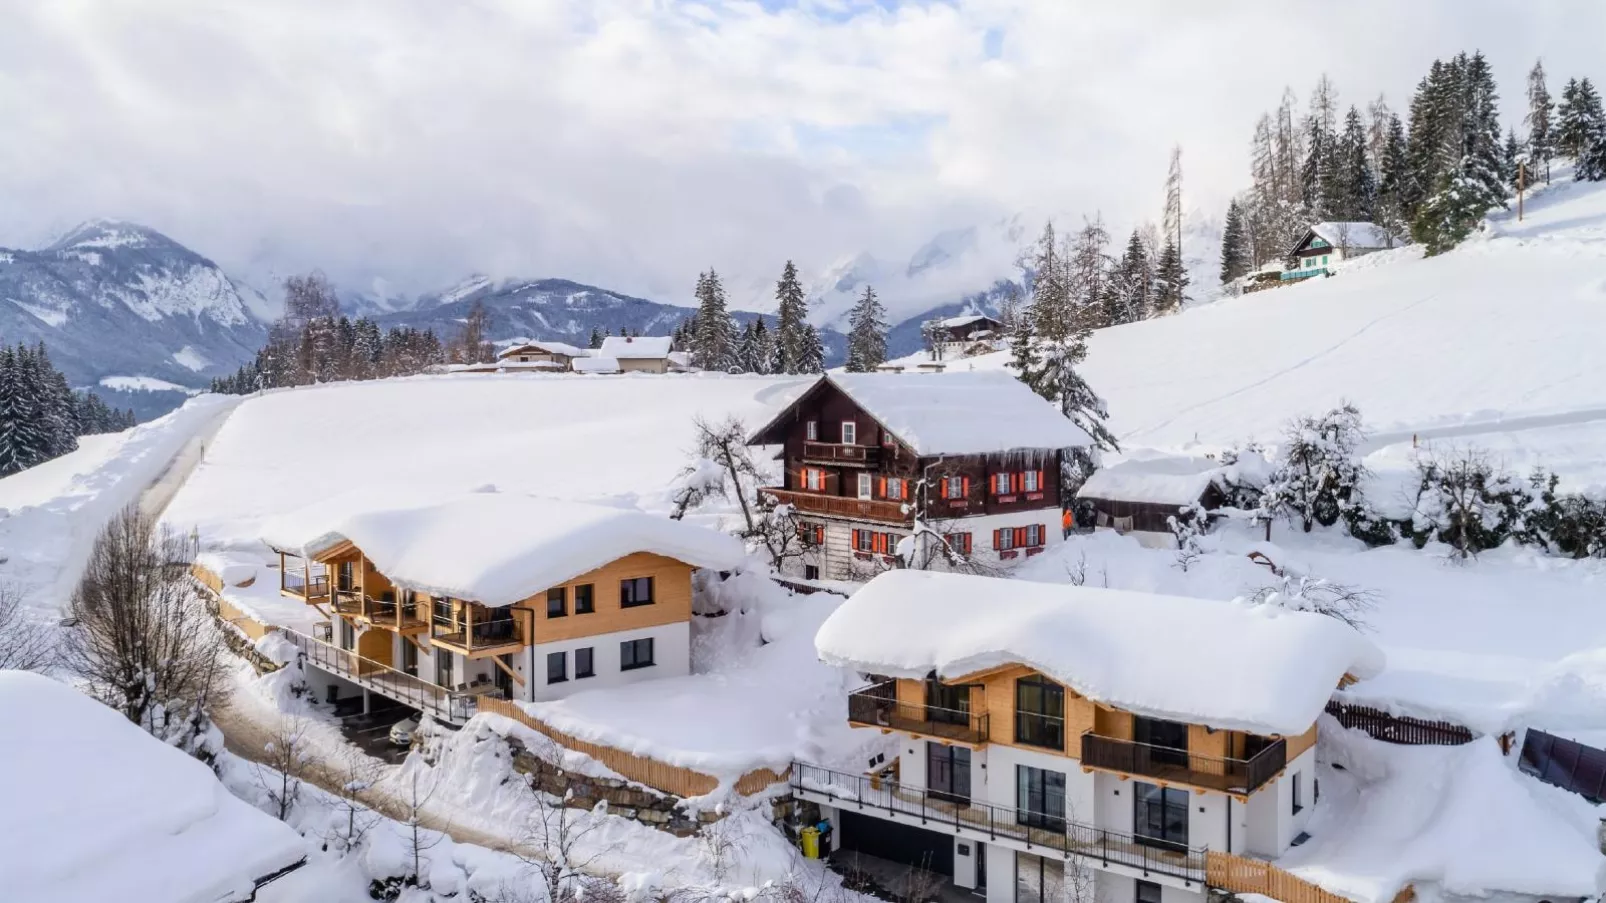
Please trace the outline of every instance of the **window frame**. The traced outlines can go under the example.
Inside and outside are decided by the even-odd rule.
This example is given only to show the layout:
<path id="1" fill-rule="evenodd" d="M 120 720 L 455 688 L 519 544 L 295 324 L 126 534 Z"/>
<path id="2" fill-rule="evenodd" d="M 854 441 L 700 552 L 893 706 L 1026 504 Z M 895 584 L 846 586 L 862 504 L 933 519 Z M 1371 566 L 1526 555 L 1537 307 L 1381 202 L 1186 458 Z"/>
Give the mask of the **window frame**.
<path id="1" fill-rule="evenodd" d="M 1155 882 L 1135 878 L 1135 903 L 1163 903 L 1163 889 L 1161 885 Z"/>
<path id="2" fill-rule="evenodd" d="M 961 476 L 945 476 L 942 483 L 943 499 L 949 501 L 962 500 L 966 499 L 965 486 L 965 478 Z M 954 491 L 957 486 L 957 492 Z"/>
<path id="3" fill-rule="evenodd" d="M 949 540 L 950 546 L 955 552 L 969 558 L 973 553 L 973 534 L 969 532 L 950 533 Z"/>
<path id="4" fill-rule="evenodd" d="M 651 576 L 622 578 L 620 582 L 620 605 L 621 609 L 641 607 L 655 604 L 655 579 Z M 646 588 L 646 596 L 644 600 L 639 597 L 636 592 L 644 581 Z"/>
<path id="5" fill-rule="evenodd" d="M 1305 808 L 1302 802 L 1301 779 L 1302 775 L 1301 772 L 1296 771 L 1291 774 L 1290 794 L 1291 798 L 1291 815 L 1297 815 Z"/>
<path id="6" fill-rule="evenodd" d="M 568 682 L 568 652 L 562 650 L 547 653 L 546 660 L 547 669 L 546 680 L 547 685 Z M 558 667 L 554 677 L 554 665 Z"/>
<path id="7" fill-rule="evenodd" d="M 842 420 L 840 427 L 841 445 L 850 446 L 858 446 L 857 423 L 853 420 Z"/>
<path id="8" fill-rule="evenodd" d="M 595 656 L 594 647 L 579 647 L 574 650 L 574 679 L 578 680 L 595 677 Z M 581 668 L 581 656 L 583 652 L 585 656 L 585 668 L 583 674 Z"/>
<path id="9" fill-rule="evenodd" d="M 1068 780 L 1065 772 L 1016 763 L 1016 820 L 1018 824 L 1059 832 L 1066 831 L 1066 815 L 1068 803 Z M 1050 811 L 1051 803 L 1057 799 L 1058 812 Z M 1035 797 L 1040 803 L 1039 808 L 1031 808 L 1030 804 Z"/>
<path id="10" fill-rule="evenodd" d="M 806 422 L 806 441 L 818 441 L 819 432 L 818 428 L 819 424 L 819 420 L 811 419 Z"/>
<path id="11" fill-rule="evenodd" d="M 1039 471 L 1035 470 L 1026 470 L 1021 473 L 1021 484 L 1023 492 L 1036 492 L 1041 490 L 1041 486 L 1039 478 Z"/>
<path id="12" fill-rule="evenodd" d="M 572 613 L 577 615 L 595 613 L 595 587 L 593 583 L 576 584 L 572 587 L 573 595 Z M 584 609 L 580 606 L 584 597 Z"/>
<path id="13" fill-rule="evenodd" d="M 559 586 L 549 588 L 547 592 L 546 609 L 546 618 L 551 619 L 565 617 L 569 614 L 567 587 Z M 554 610 L 554 601 L 558 605 Z"/>
<path id="14" fill-rule="evenodd" d="M 1015 744 L 1054 750 L 1064 750 L 1066 741 L 1065 708 L 1065 687 L 1040 674 L 1034 674 L 1016 679 L 1014 690 L 1014 738 Z M 1023 690 L 1035 690 L 1039 697 L 1040 705 L 1036 708 L 1023 707 Z M 1034 722 L 1027 719 L 1035 719 L 1044 735 L 1030 740 L 1022 736 L 1033 732 L 1022 729 L 1022 725 Z M 1058 701 L 1051 706 L 1050 701 Z"/>
<path id="15" fill-rule="evenodd" d="M 621 641 L 620 646 L 620 671 L 627 671 L 656 666 L 654 637 L 648 636 L 634 639 Z M 645 662 L 641 658 L 638 651 L 643 647 L 639 644 L 645 644 L 646 656 Z M 630 662 L 627 663 L 626 649 L 630 651 Z"/>
<path id="16" fill-rule="evenodd" d="M 857 498 L 861 500 L 873 500 L 874 481 L 872 475 L 867 472 L 862 471 L 857 474 Z"/>
<path id="17" fill-rule="evenodd" d="M 906 498 L 907 482 L 903 477 L 885 477 L 885 494 L 886 500 L 901 501 Z"/>
<path id="18" fill-rule="evenodd" d="M 1133 794 L 1133 836 L 1138 844 L 1181 852 L 1186 852 L 1190 837 L 1189 791 L 1184 788 L 1169 787 L 1156 783 L 1134 780 L 1132 784 Z M 1159 835 L 1144 833 L 1152 823 L 1155 807 L 1159 807 L 1161 827 Z M 1173 819 L 1181 826 L 1180 838 L 1172 836 L 1172 832 L 1168 830 Z M 1141 815 L 1149 815 L 1150 819 L 1144 820 Z"/>
<path id="19" fill-rule="evenodd" d="M 822 492 L 826 490 L 827 479 L 826 472 L 820 468 L 804 467 L 803 472 L 803 490 L 814 492 Z"/>

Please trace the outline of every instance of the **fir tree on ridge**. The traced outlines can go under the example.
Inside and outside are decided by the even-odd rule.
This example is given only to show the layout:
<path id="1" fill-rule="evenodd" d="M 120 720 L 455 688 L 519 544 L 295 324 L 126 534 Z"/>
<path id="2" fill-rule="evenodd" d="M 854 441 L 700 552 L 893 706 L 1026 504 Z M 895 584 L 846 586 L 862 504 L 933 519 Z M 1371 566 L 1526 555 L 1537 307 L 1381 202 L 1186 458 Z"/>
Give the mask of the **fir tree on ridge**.
<path id="1" fill-rule="evenodd" d="M 692 363 L 701 369 L 713 371 L 729 371 L 736 363 L 736 337 L 734 324 L 728 312 L 724 289 L 717 273 L 711 269 L 706 273 L 700 274 L 696 289 L 698 304 L 695 332 L 691 338 Z"/>
<path id="2" fill-rule="evenodd" d="M 887 359 L 886 348 L 888 325 L 885 319 L 885 310 L 872 286 L 867 286 L 850 313 L 846 369 L 850 372 L 872 372 Z"/>
<path id="3" fill-rule="evenodd" d="M 1235 199 L 1229 203 L 1224 223 L 1222 243 L 1220 278 L 1221 284 L 1230 284 L 1243 277 L 1253 269 L 1249 240 L 1242 209 Z"/>

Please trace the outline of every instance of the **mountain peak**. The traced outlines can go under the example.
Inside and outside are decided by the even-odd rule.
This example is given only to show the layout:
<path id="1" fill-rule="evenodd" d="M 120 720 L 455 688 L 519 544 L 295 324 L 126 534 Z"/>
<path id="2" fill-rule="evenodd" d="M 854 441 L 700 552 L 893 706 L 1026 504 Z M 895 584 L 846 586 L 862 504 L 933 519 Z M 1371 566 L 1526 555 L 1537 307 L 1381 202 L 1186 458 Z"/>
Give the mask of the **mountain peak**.
<path id="1" fill-rule="evenodd" d="M 152 228 L 126 220 L 102 218 L 87 221 L 71 229 L 45 250 L 58 251 L 77 249 L 93 249 L 178 247 L 176 242 Z"/>

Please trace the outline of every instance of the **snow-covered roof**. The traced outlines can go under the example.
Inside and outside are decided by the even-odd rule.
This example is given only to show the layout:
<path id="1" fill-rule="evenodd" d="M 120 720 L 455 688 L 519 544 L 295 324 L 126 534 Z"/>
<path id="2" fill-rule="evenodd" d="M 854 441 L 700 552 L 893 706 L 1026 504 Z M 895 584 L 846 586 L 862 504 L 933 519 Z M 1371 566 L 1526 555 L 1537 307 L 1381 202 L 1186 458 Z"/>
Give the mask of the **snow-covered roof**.
<path id="1" fill-rule="evenodd" d="M 325 500 L 264 523 L 261 536 L 271 547 L 313 558 L 349 540 L 378 570 L 403 589 L 505 606 L 638 551 L 659 554 L 700 568 L 731 569 L 744 559 L 742 543 L 727 534 L 635 510 L 491 491 L 460 494 L 441 500 L 407 500 L 375 505 L 371 493 L 357 493 Z"/>
<path id="2" fill-rule="evenodd" d="M 621 372 L 619 362 L 616 358 L 606 356 L 579 357 L 571 361 L 571 369 L 577 373 L 599 373 L 604 374 Z"/>
<path id="3" fill-rule="evenodd" d="M 970 314 L 947 318 L 939 322 L 940 327 L 949 329 L 958 328 L 982 321 L 997 322 L 991 318 L 981 314 Z"/>
<path id="4" fill-rule="evenodd" d="M 114 710 L 59 682 L 29 672 L 0 671 L 0 720 L 9 726 L 0 749 L 0 793 L 9 830 L 0 846 L 0 896 L 8 900 L 95 903 L 114 900 L 209 903 L 250 898 L 256 881 L 295 864 L 306 856 L 306 844 L 295 830 L 232 795 L 203 763 L 149 735 Z"/>
<path id="5" fill-rule="evenodd" d="M 503 358 L 522 353 L 539 352 L 576 357 L 582 357 L 588 355 L 588 350 L 576 346 L 561 342 L 540 340 L 516 342 L 498 353 L 498 358 Z"/>
<path id="6" fill-rule="evenodd" d="M 1299 735 L 1315 723 L 1344 674 L 1366 679 L 1383 669 L 1384 654 L 1355 630 L 1328 616 L 1268 606 L 916 570 L 893 570 L 877 576 L 838 609 L 816 635 L 817 652 L 826 663 L 897 677 L 920 678 L 934 671 L 942 678 L 956 678 L 1012 663 L 1032 667 L 1094 701 L 1142 715 L 1262 734 Z"/>
<path id="7" fill-rule="evenodd" d="M 1220 460 L 1202 456 L 1171 455 L 1160 453 L 1140 454 L 1096 471 L 1077 491 L 1077 497 L 1141 503 L 1185 505 L 1196 502 L 1213 483 L 1224 480 L 1261 485 L 1271 467 L 1264 457 L 1252 454 L 1243 455 L 1235 465 L 1223 465 Z"/>
<path id="8" fill-rule="evenodd" d="M 648 359 L 666 358 L 671 349 L 672 338 L 668 336 L 637 336 L 631 337 L 614 336 L 604 338 L 602 346 L 596 354 L 600 357 L 613 358 L 617 360 L 650 358 Z"/>
<path id="9" fill-rule="evenodd" d="M 1345 247 L 1355 249 L 1381 249 L 1399 246 L 1402 242 L 1391 237 L 1387 230 L 1371 222 L 1349 222 L 1332 221 L 1314 224 L 1309 231 L 1336 247 Z"/>
<path id="10" fill-rule="evenodd" d="M 1321 767 L 1322 794 L 1309 841 L 1286 852 L 1275 865 L 1362 903 L 1388 903 L 1406 886 L 1416 885 L 1418 898 L 1498 898 L 1510 894 L 1552 899 L 1597 897 L 1606 887 L 1606 865 L 1596 835 L 1600 821 L 1594 807 L 1582 798 L 1520 773 L 1489 736 L 1458 746 L 1410 746 L 1382 743 L 1325 717 L 1320 721 L 1323 758 L 1344 768 Z"/>
<path id="11" fill-rule="evenodd" d="M 944 373 L 831 373 L 822 378 L 836 386 L 888 430 L 921 456 L 983 454 L 1025 449 L 1058 449 L 1091 445 L 1089 435 L 1009 373 L 998 371 L 968 371 Z M 771 424 L 788 415 L 783 410 Z"/>

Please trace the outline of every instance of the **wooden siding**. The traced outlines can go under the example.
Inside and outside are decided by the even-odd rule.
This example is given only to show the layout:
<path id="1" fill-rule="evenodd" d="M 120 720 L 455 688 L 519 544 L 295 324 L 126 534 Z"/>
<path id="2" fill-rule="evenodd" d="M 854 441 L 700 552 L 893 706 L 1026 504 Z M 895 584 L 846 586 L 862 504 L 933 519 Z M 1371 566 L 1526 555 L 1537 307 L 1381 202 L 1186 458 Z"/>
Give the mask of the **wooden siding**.
<path id="1" fill-rule="evenodd" d="M 479 702 L 479 711 L 508 717 L 546 736 L 561 746 L 584 754 L 602 763 L 623 777 L 667 794 L 684 798 L 707 795 L 718 788 L 720 782 L 713 776 L 615 748 L 579 739 L 550 726 L 531 715 L 515 703 L 484 696 Z M 757 794 L 778 783 L 787 783 L 788 775 L 761 767 L 742 775 L 734 784 L 735 792 L 745 795 Z"/>
<path id="2" fill-rule="evenodd" d="M 692 615 L 692 567 L 684 562 L 651 553 L 637 552 L 564 583 L 567 615 L 560 618 L 548 618 L 546 612 L 546 589 L 516 605 L 534 612 L 534 642 L 546 643 L 689 621 Z M 621 606 L 621 580 L 650 576 L 653 580 L 654 604 L 626 608 Z M 589 614 L 573 614 L 573 587 L 586 584 L 593 586 L 594 611 Z"/>
<path id="3" fill-rule="evenodd" d="M 1230 891 L 1235 894 L 1259 894 L 1284 903 L 1353 903 L 1349 899 L 1296 876 L 1269 863 L 1211 850 L 1207 852 L 1206 879 L 1209 886 Z M 1410 900 L 1406 893 L 1411 889 L 1408 885 L 1395 900 Z"/>

